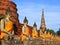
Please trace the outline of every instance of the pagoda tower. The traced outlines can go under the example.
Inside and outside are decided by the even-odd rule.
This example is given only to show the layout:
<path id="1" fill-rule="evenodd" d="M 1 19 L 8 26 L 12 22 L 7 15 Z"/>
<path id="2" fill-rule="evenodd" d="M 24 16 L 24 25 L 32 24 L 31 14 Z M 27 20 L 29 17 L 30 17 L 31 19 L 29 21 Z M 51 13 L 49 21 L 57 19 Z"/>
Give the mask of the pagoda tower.
<path id="1" fill-rule="evenodd" d="M 42 9 L 42 13 L 41 24 L 40 29 L 43 33 L 46 29 L 46 28 L 44 16 L 44 9 Z"/>

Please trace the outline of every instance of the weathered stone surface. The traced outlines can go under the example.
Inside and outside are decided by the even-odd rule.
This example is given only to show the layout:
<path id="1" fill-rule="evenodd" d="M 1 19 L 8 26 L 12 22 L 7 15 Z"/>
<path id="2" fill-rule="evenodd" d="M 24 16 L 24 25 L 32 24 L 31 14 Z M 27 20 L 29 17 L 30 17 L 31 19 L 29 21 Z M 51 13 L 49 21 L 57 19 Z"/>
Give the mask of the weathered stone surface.
<path id="1" fill-rule="evenodd" d="M 5 17 L 6 15 L 6 11 L 8 7 L 9 7 L 12 13 L 11 12 L 11 16 L 10 20 L 14 22 L 14 23 L 17 28 L 17 32 L 14 33 L 18 33 L 16 34 L 20 35 L 22 31 L 22 28 L 23 24 L 20 24 L 19 21 L 18 16 L 19 16 L 17 12 L 16 4 L 13 2 L 9 0 L 0 0 L 0 14 L 1 14 Z M 28 26 L 30 31 L 30 36 L 32 32 L 32 27 L 30 26 Z"/>
<path id="2" fill-rule="evenodd" d="M 11 12 L 11 16 L 10 20 L 12 20 L 16 26 L 19 33 L 20 33 L 21 28 L 20 30 L 20 28 L 21 26 L 18 19 L 18 15 L 16 5 L 15 3 L 9 0 L 0 0 L 0 14 L 4 16 L 5 18 L 6 14 L 6 11 L 8 7 L 10 8 Z"/>
<path id="3" fill-rule="evenodd" d="M 8 7 L 9 7 L 12 13 L 12 16 L 17 19 L 18 19 L 17 9 L 16 8 L 16 4 L 15 3 L 10 1 L 6 1 L 2 0 L 3 1 L 0 0 L 0 14 L 6 15 L 6 11 Z"/>

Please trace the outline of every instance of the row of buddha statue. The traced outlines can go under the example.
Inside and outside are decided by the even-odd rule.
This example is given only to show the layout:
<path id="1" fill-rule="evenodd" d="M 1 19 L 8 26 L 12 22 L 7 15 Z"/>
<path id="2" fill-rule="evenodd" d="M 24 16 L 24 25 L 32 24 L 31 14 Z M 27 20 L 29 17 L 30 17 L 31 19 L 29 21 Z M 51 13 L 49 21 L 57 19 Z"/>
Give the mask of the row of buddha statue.
<path id="1" fill-rule="evenodd" d="M 49 32 L 47 33 L 45 24 L 44 15 L 44 10 L 42 10 L 42 15 L 41 26 L 38 32 L 37 28 L 36 21 L 33 26 L 32 33 L 29 32 L 31 31 L 28 26 L 28 21 L 26 17 L 25 17 L 23 26 L 22 27 L 22 32 L 20 36 L 21 40 L 24 41 L 27 37 L 27 39 L 30 38 L 38 38 L 47 39 L 51 39 L 60 40 L 60 37 L 59 37 L 52 35 L 53 34 Z M 0 21 L 0 28 L 1 32 L 0 39 L 2 39 L 5 35 L 4 31 L 5 32 L 8 32 L 6 33 L 11 34 L 12 32 L 12 36 L 14 34 L 13 27 L 13 21 L 10 20 L 11 12 L 10 13 L 10 8 L 8 7 L 5 18 L 3 15 L 1 19 L 0 17 L 1 20 Z M 1 14 L 0 16 L 1 18 Z M 56 38 L 55 39 L 55 37 L 56 37 Z"/>
<path id="2" fill-rule="evenodd" d="M 53 39 L 59 40 L 60 38 L 56 39 L 58 38 L 54 38 L 57 37 L 51 33 L 46 31 L 45 29 L 44 33 L 41 28 L 38 32 L 36 22 L 34 23 L 32 31 L 32 34 L 30 34 L 31 29 L 30 31 L 28 25 L 28 21 L 26 17 L 25 16 L 24 23 L 24 24 L 22 28 L 22 32 L 20 36 L 23 42 L 27 37 L 27 39 L 30 38 L 34 38 L 32 39 L 36 38 L 49 39 L 55 40 Z"/>

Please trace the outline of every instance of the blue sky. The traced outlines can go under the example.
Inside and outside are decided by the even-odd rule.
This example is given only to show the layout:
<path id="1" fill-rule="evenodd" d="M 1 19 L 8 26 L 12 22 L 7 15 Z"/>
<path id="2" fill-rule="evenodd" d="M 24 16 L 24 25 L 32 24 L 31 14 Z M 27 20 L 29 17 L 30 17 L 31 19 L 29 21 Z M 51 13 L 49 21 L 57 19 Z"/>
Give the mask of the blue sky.
<path id="1" fill-rule="evenodd" d="M 17 11 L 19 15 L 19 19 L 22 24 L 25 16 L 26 16 L 28 20 L 28 25 L 34 26 L 33 25 L 35 21 L 37 23 L 37 27 L 39 30 L 41 22 L 42 11 L 42 7 L 44 9 L 44 13 L 46 26 L 47 28 L 52 29 L 56 31 L 59 29 L 60 25 L 60 0 L 11 0 L 17 4 L 17 7 L 18 11 Z"/>

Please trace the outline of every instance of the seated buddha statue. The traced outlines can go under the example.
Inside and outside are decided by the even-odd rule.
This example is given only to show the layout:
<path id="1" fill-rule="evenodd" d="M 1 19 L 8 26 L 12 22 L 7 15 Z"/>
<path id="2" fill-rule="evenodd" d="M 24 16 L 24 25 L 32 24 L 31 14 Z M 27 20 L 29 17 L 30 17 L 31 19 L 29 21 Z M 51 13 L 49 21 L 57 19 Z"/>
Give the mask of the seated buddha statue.
<path id="1" fill-rule="evenodd" d="M 34 23 L 32 33 L 32 38 L 34 38 L 38 37 L 37 27 L 36 23 Z"/>

